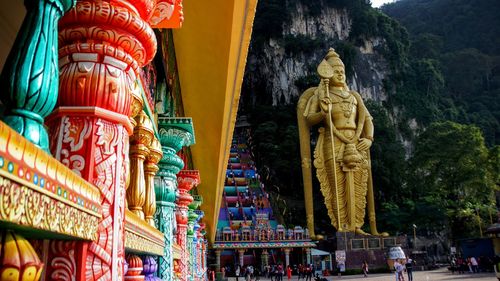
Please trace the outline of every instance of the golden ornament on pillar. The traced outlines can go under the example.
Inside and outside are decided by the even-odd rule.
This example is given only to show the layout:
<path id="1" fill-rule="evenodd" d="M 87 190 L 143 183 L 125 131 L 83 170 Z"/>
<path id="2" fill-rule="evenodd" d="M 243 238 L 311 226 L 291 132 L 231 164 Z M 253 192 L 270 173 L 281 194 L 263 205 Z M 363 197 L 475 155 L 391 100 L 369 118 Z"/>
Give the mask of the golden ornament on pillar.
<path id="1" fill-rule="evenodd" d="M 160 161 L 163 155 L 161 144 L 158 139 L 154 138 L 153 139 L 148 147 L 150 151 L 149 156 L 148 154 L 147 160 L 148 162 L 156 164 Z"/>
<path id="2" fill-rule="evenodd" d="M 134 118 L 137 123 L 134 129 L 134 133 L 130 139 L 130 169 L 131 175 L 129 188 L 127 190 L 127 199 L 129 210 L 141 218 L 144 219 L 143 207 L 146 199 L 146 188 L 144 168 L 144 162 L 149 153 L 149 149 L 148 149 L 154 136 L 152 123 L 148 116 L 142 111 Z"/>
<path id="3" fill-rule="evenodd" d="M 142 144 L 146 146 L 149 146 L 154 136 L 152 123 L 150 119 L 145 113 L 144 111 L 140 111 L 138 115 L 134 118 L 136 122 L 136 126 L 134 128 L 134 133 L 130 141 L 133 144 Z"/>
<path id="4" fill-rule="evenodd" d="M 159 169 L 157 164 L 163 156 L 161 145 L 158 139 L 154 138 L 153 139 L 149 147 L 149 153 L 146 159 L 145 167 L 146 179 L 146 198 L 145 203 L 143 209 L 145 215 L 145 219 L 151 226 L 155 227 L 154 218 L 154 214 L 156 210 L 156 199 L 154 185 L 154 178 Z"/>
<path id="5" fill-rule="evenodd" d="M 0 280 L 17 281 L 37 281 L 40 279 L 43 268 L 43 264 L 40 260 L 37 254 L 30 243 L 21 236 L 9 230 L 1 232 L 0 241 Z"/>

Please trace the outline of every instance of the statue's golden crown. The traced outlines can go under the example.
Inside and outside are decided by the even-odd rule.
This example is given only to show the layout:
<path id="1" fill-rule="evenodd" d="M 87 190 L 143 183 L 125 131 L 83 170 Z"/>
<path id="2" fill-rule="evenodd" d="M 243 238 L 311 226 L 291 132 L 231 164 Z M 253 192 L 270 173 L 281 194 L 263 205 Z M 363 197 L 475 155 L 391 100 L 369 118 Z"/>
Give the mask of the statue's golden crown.
<path id="1" fill-rule="evenodd" d="M 331 47 L 325 57 L 325 59 L 328 63 L 330 65 L 333 67 L 334 66 L 340 66 L 345 67 L 341 59 L 340 58 L 338 53 L 336 53 L 335 49 L 332 48 Z"/>

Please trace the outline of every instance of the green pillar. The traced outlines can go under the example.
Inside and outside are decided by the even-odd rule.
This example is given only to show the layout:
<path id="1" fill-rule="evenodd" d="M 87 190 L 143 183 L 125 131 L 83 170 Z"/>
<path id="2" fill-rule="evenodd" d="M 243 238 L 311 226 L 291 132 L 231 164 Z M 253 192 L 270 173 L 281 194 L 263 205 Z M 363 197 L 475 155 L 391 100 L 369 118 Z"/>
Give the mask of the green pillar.
<path id="1" fill-rule="evenodd" d="M 189 206 L 188 223 L 187 238 L 189 254 L 189 262 L 188 266 L 189 270 L 189 280 L 194 281 L 196 273 L 196 245 L 194 244 L 196 241 L 196 234 L 194 228 L 198 218 L 198 214 L 194 211 L 201 205 L 202 201 L 201 196 L 197 195 L 193 195 L 193 201 Z"/>
<path id="2" fill-rule="evenodd" d="M 185 146 L 189 146 L 195 143 L 192 121 L 191 118 L 175 118 L 165 117 L 160 115 L 158 118 L 159 139 L 162 146 L 163 156 L 158 165 L 159 170 L 155 178 L 155 188 L 157 209 L 155 215 L 155 223 L 158 229 L 164 233 L 165 241 L 165 251 L 163 256 L 159 258 L 158 275 L 162 280 L 173 280 L 173 259 L 172 246 L 174 242 L 173 233 L 173 225 L 175 218 L 175 205 L 177 185 L 177 174 L 184 166 L 183 160 L 176 154 Z"/>
<path id="3" fill-rule="evenodd" d="M 48 135 L 44 127 L 44 118 L 51 113 L 57 101 L 59 82 L 58 57 L 58 22 L 61 16 L 75 4 L 77 0 L 26 0 L 25 5 L 27 9 L 27 14 L 18 33 L 12 49 L 8 56 L 0 78 L 0 86 L 3 91 L 1 98 L 5 111 L 2 118 L 4 122 L 27 139 L 49 153 L 49 142 Z"/>

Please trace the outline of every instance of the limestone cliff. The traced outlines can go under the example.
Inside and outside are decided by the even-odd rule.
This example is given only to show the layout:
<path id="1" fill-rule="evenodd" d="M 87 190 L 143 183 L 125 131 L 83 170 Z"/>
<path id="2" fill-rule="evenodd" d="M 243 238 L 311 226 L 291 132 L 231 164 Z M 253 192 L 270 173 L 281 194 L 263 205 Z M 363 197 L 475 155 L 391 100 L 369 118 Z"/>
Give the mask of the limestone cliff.
<path id="1" fill-rule="evenodd" d="M 352 24 L 348 11 L 344 8 L 336 8 L 324 6 L 318 14 L 311 15 L 303 4 L 296 2 L 289 8 L 291 21 L 283 23 L 282 35 L 268 38 L 259 44 L 253 42 L 248 58 L 244 92 L 249 92 L 258 95 L 250 98 L 255 102 L 278 104 L 294 102 L 305 88 L 317 85 L 319 78 L 316 73 L 316 67 L 326 53 L 329 47 L 335 47 L 342 57 L 344 51 L 338 48 L 339 44 L 345 46 L 344 42 L 349 38 Z M 342 58 L 348 66 L 348 82 L 351 89 L 357 91 L 366 99 L 374 100 L 379 102 L 387 99 L 387 95 L 384 90 L 383 81 L 388 73 L 388 63 L 378 50 L 384 47 L 385 40 L 380 37 L 364 39 L 359 46 L 352 45 L 353 49 L 350 54 L 350 58 Z"/>

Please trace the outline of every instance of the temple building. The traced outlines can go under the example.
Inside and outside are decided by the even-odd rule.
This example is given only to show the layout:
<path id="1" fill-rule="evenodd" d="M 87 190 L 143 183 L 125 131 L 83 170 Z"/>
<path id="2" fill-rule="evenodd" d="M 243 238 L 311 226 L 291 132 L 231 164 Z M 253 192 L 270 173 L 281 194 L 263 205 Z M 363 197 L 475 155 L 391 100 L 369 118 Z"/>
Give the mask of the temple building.
<path id="1" fill-rule="evenodd" d="M 282 224 L 278 223 L 273 213 L 270 195 L 261 181 L 258 173 L 248 144 L 249 136 L 249 128 L 241 121 L 237 126 L 233 139 L 227 166 L 226 179 L 220 209 L 215 242 L 212 247 L 215 251 L 217 268 L 225 267 L 231 276 L 237 266 L 244 268 L 249 266 L 256 267 L 262 272 L 267 268 L 281 264 L 284 268 L 288 266 L 312 264 L 311 249 L 317 245 L 310 238 L 308 229 L 297 226 L 287 228 Z"/>
<path id="2" fill-rule="evenodd" d="M 220 209 L 225 183 L 241 86 L 257 0 L 180 1 L 176 0 L 27 0 L 2 2 L 0 12 L 1 115 L 0 130 L 0 280 L 207 280 L 207 249 L 214 246 Z"/>

